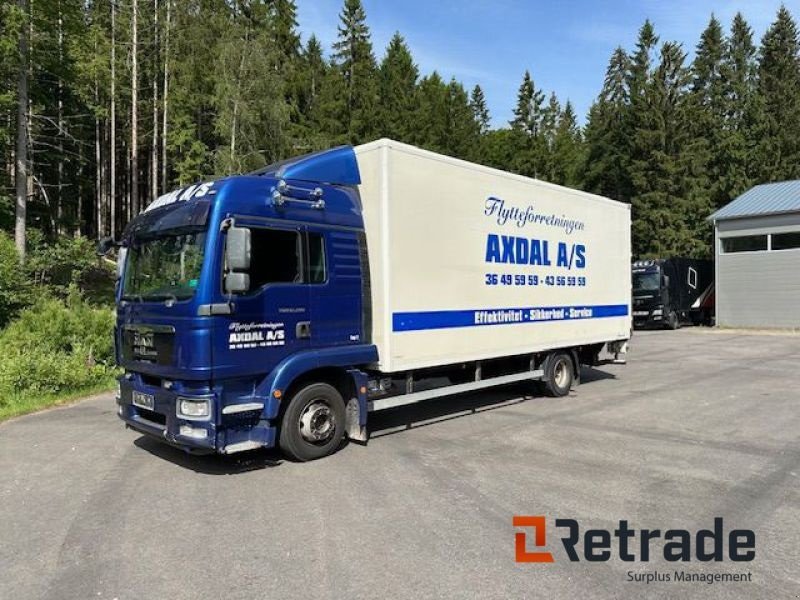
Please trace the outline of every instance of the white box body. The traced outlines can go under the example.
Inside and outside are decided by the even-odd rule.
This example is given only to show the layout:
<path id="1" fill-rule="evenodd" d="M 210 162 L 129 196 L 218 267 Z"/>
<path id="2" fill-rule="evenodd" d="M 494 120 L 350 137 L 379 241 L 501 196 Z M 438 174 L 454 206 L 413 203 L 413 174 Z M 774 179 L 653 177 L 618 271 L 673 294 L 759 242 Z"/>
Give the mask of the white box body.
<path id="1" fill-rule="evenodd" d="M 631 273 L 630 206 L 601 197 L 441 155 L 383 138 L 355 148 L 362 181 L 360 191 L 368 252 L 372 319 L 371 341 L 378 347 L 380 371 L 394 372 L 627 339 L 631 331 Z"/>

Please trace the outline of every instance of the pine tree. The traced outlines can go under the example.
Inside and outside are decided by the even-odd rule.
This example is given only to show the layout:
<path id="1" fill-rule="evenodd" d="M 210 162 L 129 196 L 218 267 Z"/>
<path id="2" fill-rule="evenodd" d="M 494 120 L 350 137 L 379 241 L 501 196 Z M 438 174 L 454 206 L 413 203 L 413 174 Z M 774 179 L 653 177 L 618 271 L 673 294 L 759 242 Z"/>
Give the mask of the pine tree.
<path id="1" fill-rule="evenodd" d="M 633 104 L 637 103 L 643 96 L 650 77 L 653 57 L 651 57 L 659 39 L 656 35 L 652 23 L 647 19 L 639 30 L 635 53 L 630 58 L 630 66 L 628 70 L 628 94 Z"/>
<path id="2" fill-rule="evenodd" d="M 539 139 L 537 139 L 535 147 L 539 156 L 541 157 L 540 177 L 551 182 L 555 181 L 556 177 L 555 170 L 556 172 L 555 157 L 553 156 L 554 144 L 558 124 L 561 112 L 561 106 L 555 93 L 551 92 L 548 100 L 548 104 L 543 108 L 542 113 L 541 127 Z"/>
<path id="3" fill-rule="evenodd" d="M 276 61 L 282 72 L 299 58 L 300 52 L 300 37 L 297 31 L 297 9 L 295 0 L 270 0 L 271 8 L 270 20 L 274 31 L 274 45 Z"/>
<path id="4" fill-rule="evenodd" d="M 517 102 L 514 111 L 514 118 L 510 124 L 515 133 L 514 138 L 515 156 L 512 168 L 519 173 L 534 177 L 539 177 L 546 173 L 546 150 L 542 132 L 544 92 L 537 90 L 528 70 L 526 70 L 518 92 Z"/>
<path id="5" fill-rule="evenodd" d="M 559 115 L 558 122 L 554 136 L 551 154 L 551 182 L 577 188 L 580 184 L 579 171 L 583 162 L 583 148 L 581 131 L 571 102 L 568 100 Z"/>
<path id="6" fill-rule="evenodd" d="M 536 137 L 540 133 L 544 96 L 544 92 L 537 90 L 528 70 L 526 70 L 518 92 L 517 102 L 513 112 L 514 118 L 510 123 L 512 127 L 532 137 Z"/>
<path id="7" fill-rule="evenodd" d="M 479 134 L 484 135 L 489 131 L 490 125 L 490 115 L 483 91 L 480 85 L 476 84 L 471 93 L 470 100 L 470 106 L 473 113 L 473 117 L 479 126 Z"/>
<path id="8" fill-rule="evenodd" d="M 435 71 L 429 75 L 421 79 L 417 92 L 419 101 L 418 116 L 416 120 L 416 129 L 415 144 L 436 152 L 447 153 L 449 148 L 448 133 L 448 115 L 449 93 L 448 87 L 436 70 Z"/>
<path id="9" fill-rule="evenodd" d="M 730 201 L 751 187 L 756 178 L 754 150 L 757 137 L 756 130 L 757 123 L 762 121 L 757 115 L 755 46 L 753 42 L 752 31 L 741 14 L 737 13 L 733 21 L 730 34 L 726 44 L 722 68 L 725 87 L 725 118 L 728 134 L 723 145 L 716 150 L 720 156 L 720 162 L 723 166 L 720 176 L 721 191 L 716 208 Z"/>
<path id="10" fill-rule="evenodd" d="M 300 65 L 298 70 L 299 90 L 297 101 L 298 110 L 300 117 L 300 125 L 294 136 L 294 147 L 301 151 L 309 151 L 323 149 L 327 142 L 323 125 L 323 86 L 328 74 L 328 65 L 323 56 L 322 46 L 317 38 L 312 33 L 300 57 Z"/>
<path id="11" fill-rule="evenodd" d="M 475 119 L 469 103 L 469 97 L 462 84 L 452 78 L 447 88 L 447 128 L 445 154 L 464 159 L 470 159 L 474 157 L 477 151 L 479 135 L 479 126 Z"/>
<path id="12" fill-rule="evenodd" d="M 634 217 L 633 230 L 633 247 L 635 256 L 706 255 L 709 250 L 705 219 L 711 211 L 711 204 L 707 191 L 708 181 L 700 164 L 689 125 L 692 118 L 691 103 L 687 93 L 691 80 L 690 71 L 684 66 L 685 54 L 677 43 L 665 43 L 661 48 L 659 65 L 651 75 L 641 93 L 641 108 L 648 108 L 641 113 L 641 125 L 634 131 L 631 173 L 635 193 L 632 199 Z"/>
<path id="13" fill-rule="evenodd" d="M 695 158 L 708 176 L 710 184 L 709 192 L 714 207 L 727 202 L 723 176 L 725 167 L 723 154 L 718 151 L 726 145 L 729 132 L 726 121 L 726 83 L 724 79 L 724 55 L 725 47 L 721 23 L 713 15 L 703 33 L 695 51 L 695 58 L 692 64 L 692 85 L 687 107 L 692 113 L 689 124 L 693 133 Z"/>
<path id="14" fill-rule="evenodd" d="M 416 94 L 416 88 L 419 71 L 402 36 L 397 31 L 390 41 L 379 69 L 380 127 L 379 135 L 406 142 L 413 141 L 415 134 L 415 115 L 418 105 Z"/>
<path id="15" fill-rule="evenodd" d="M 343 75 L 345 86 L 345 110 L 341 117 L 349 140 L 354 143 L 368 141 L 374 136 L 377 129 L 376 109 L 378 101 L 377 78 L 377 69 L 373 52 L 369 29 L 366 23 L 366 16 L 361 0 L 345 0 L 338 29 L 338 40 L 333 44 L 334 52 L 333 57 L 336 65 Z"/>
<path id="16" fill-rule="evenodd" d="M 763 181 L 775 181 L 800 177 L 800 59 L 798 55 L 800 48 L 797 27 L 785 5 L 780 7 L 775 20 L 762 39 L 758 75 L 758 89 L 763 108 L 763 130 L 759 139 L 758 155 L 759 167 L 759 178 Z"/>
<path id="17" fill-rule="evenodd" d="M 596 101 L 591 107 L 587 122 L 585 137 L 586 147 L 583 174 L 583 187 L 588 190 L 624 202 L 630 202 L 632 191 L 629 170 L 631 158 L 631 137 L 630 100 L 628 88 L 630 61 L 624 50 L 619 46 L 613 53 L 606 71 L 603 87 Z"/>

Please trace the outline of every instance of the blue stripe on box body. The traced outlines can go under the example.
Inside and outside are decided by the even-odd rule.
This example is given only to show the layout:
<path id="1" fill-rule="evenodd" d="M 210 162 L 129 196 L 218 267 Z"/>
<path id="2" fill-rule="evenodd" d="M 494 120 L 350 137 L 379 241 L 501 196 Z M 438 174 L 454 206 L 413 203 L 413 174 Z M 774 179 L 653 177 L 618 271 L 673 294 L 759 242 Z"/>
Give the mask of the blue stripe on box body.
<path id="1" fill-rule="evenodd" d="M 591 319 L 628 316 L 629 312 L 629 304 L 617 304 L 615 305 L 594 305 L 572 306 L 505 308 L 409 312 L 401 312 L 393 313 L 393 331 L 398 332 L 494 325 L 498 325 Z"/>

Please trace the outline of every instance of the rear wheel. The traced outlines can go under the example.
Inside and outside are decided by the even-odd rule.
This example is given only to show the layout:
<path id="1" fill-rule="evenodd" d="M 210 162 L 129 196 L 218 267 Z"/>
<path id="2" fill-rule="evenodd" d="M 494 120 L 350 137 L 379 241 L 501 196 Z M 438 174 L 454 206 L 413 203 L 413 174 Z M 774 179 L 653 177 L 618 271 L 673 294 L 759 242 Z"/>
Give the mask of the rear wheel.
<path id="1" fill-rule="evenodd" d="M 291 458 L 300 461 L 309 461 L 329 455 L 338 449 L 343 439 L 345 426 L 345 406 L 341 394 L 331 385 L 323 383 L 315 383 L 302 388 L 292 397 L 282 418 L 279 444 L 283 452 Z"/>
<path id="2" fill-rule="evenodd" d="M 544 377 L 544 384 L 546 393 L 551 396 L 556 397 L 562 397 L 568 394 L 572 386 L 574 379 L 573 363 L 571 358 L 566 352 L 559 352 L 551 356 L 546 362 Z"/>

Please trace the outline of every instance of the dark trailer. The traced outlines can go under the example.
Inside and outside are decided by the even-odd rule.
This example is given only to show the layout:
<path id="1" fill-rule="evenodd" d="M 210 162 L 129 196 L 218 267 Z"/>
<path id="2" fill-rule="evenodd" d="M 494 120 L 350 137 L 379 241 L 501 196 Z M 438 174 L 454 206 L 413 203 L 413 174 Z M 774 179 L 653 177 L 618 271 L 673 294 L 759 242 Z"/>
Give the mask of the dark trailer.
<path id="1" fill-rule="evenodd" d="M 714 315 L 714 270 L 713 261 L 709 260 L 674 257 L 666 259 L 655 259 L 635 261 L 632 265 L 633 322 L 635 328 L 654 327 L 663 327 L 676 330 L 683 323 L 710 324 Z"/>

